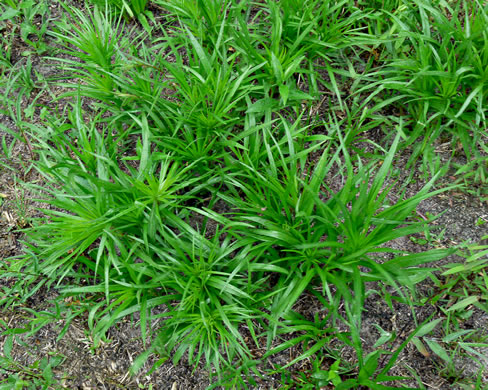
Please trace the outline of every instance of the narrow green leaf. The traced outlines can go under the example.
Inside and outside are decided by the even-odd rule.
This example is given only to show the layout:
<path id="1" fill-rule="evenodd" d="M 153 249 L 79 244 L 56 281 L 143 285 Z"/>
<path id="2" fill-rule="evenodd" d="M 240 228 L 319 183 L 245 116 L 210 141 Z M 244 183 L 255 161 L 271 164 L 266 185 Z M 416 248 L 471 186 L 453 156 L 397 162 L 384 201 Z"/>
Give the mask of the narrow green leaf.
<path id="1" fill-rule="evenodd" d="M 198 59 L 203 66 L 208 76 L 209 75 L 210 75 L 212 71 L 212 66 L 210 62 L 210 60 L 208 56 L 205 52 L 203 48 L 189 29 L 185 27 L 186 32 L 197 54 L 198 58 Z"/>
<path id="2" fill-rule="evenodd" d="M 368 380 L 373 377 L 375 373 L 378 366 L 378 360 L 380 356 L 380 351 L 375 351 L 371 353 L 370 353 L 365 360 L 363 367 L 362 366 L 359 372 L 358 377 L 358 378 L 361 384 L 367 380 Z"/>
<path id="3" fill-rule="evenodd" d="M 307 272 L 300 280 L 294 279 L 285 292 L 281 296 L 279 301 L 274 310 L 272 310 L 273 316 L 276 318 L 280 318 L 294 305 L 296 301 L 303 292 L 308 286 L 311 280 L 316 274 L 314 269 L 309 269 Z"/>
<path id="4" fill-rule="evenodd" d="M 132 375 L 136 375 L 144 365 L 150 356 L 150 355 L 154 353 L 154 347 L 150 348 L 139 355 L 134 360 L 129 370 Z"/>
<path id="5" fill-rule="evenodd" d="M 1 16 L 0 14 L 0 20 L 10 20 L 14 18 L 21 13 L 20 12 L 20 11 L 12 8 L 8 8 L 6 11 L 5 10 Z"/>
<path id="6" fill-rule="evenodd" d="M 464 308 L 475 303 L 479 301 L 480 297 L 478 296 L 470 296 L 458 302 L 445 311 L 448 312 L 466 309 Z"/>
<path id="7" fill-rule="evenodd" d="M 473 98 L 482 90 L 483 86 L 483 84 L 481 84 L 475 88 L 468 96 L 463 104 L 457 113 L 456 112 L 455 118 L 457 118 L 462 115 L 462 114 L 466 109 L 470 103 Z"/>
<path id="8" fill-rule="evenodd" d="M 286 369 L 286 368 L 291 366 L 302 360 L 307 359 L 312 356 L 317 352 L 325 345 L 330 341 L 328 338 L 324 338 L 319 341 L 315 344 L 309 349 L 305 352 L 285 365 L 285 366 L 281 367 L 281 369 Z"/>
<path id="9" fill-rule="evenodd" d="M 278 103 L 276 99 L 270 98 L 263 98 L 250 105 L 246 112 L 247 114 L 252 113 L 264 113 L 275 109 L 278 108 Z"/>
<path id="10" fill-rule="evenodd" d="M 444 319 L 440 318 L 437 318 L 439 319 L 434 320 L 423 325 L 415 332 L 415 337 L 419 338 L 429 333 Z"/>
<path id="11" fill-rule="evenodd" d="M 429 351 L 427 349 L 420 339 L 416 337 L 413 337 L 411 341 L 415 346 L 420 353 L 425 357 L 429 357 L 430 355 Z"/>
<path id="12" fill-rule="evenodd" d="M 11 352 L 13 348 L 13 344 L 14 336 L 12 335 L 8 335 L 4 343 L 3 353 L 6 358 L 11 360 L 12 359 Z"/>
<path id="13" fill-rule="evenodd" d="M 432 351 L 438 356 L 448 363 L 452 363 L 452 361 L 450 357 L 442 346 L 434 340 L 428 338 L 424 338 L 424 340 Z"/>
<path id="14" fill-rule="evenodd" d="M 289 89 L 288 85 L 284 84 L 281 84 L 279 87 L 280 95 L 283 100 L 283 104 L 286 105 L 289 95 Z"/>

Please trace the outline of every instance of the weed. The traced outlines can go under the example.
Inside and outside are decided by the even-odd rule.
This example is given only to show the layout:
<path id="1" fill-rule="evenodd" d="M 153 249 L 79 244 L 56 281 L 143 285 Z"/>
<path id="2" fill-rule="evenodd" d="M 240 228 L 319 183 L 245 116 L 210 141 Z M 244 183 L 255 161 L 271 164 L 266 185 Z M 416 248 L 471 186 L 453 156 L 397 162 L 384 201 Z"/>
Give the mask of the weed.
<path id="1" fill-rule="evenodd" d="M 400 382 L 407 378 L 389 374 L 409 344 L 446 369 L 440 373 L 454 382 L 471 383 L 457 371 L 457 357 L 484 360 L 478 351 L 486 346 L 483 336 L 459 327 L 475 310 L 486 310 L 487 282 L 484 245 L 441 248 L 443 233 L 430 232 L 434 216 L 418 219 L 416 208 L 422 201 L 458 186 L 461 180 L 479 186 L 470 190 L 481 198 L 486 182 L 486 111 L 487 63 L 486 7 L 479 2 L 395 1 L 310 0 L 302 1 L 154 1 L 154 5 L 167 11 L 165 24 L 159 29 L 146 1 L 109 1 L 79 10 L 61 3 L 65 15 L 50 26 L 45 3 L 2 1 L 3 22 L 9 14 L 15 23 L 3 39 L 10 43 L 16 33 L 41 54 L 44 33 L 57 40 L 62 56 L 56 60 L 64 72 L 58 85 L 68 91 L 59 97 L 73 100 L 58 112 L 38 111 L 38 101 L 52 82 L 36 74 L 30 56 L 17 71 L 7 48 L 0 54 L 3 68 L 3 112 L 14 120 L 17 130 L 0 126 L 14 141 L 2 140 L 2 150 L 9 159 L 17 142 L 25 142 L 31 151 L 32 164 L 44 181 L 24 185 L 44 202 L 43 216 L 29 220 L 22 190 L 18 192 L 19 211 L 25 222 L 24 252 L 2 264 L 1 278 L 10 278 L 2 293 L 3 306 L 20 306 L 43 286 L 60 292 L 51 309 L 29 312 L 28 336 L 57 319 L 65 320 L 61 338 L 73 319 L 85 313 L 95 348 L 106 339 L 107 331 L 124 317 L 137 313 L 146 350 L 134 362 L 131 371 L 135 375 L 153 353 L 159 355 L 153 371 L 166 361 L 206 367 L 216 380 L 211 386 L 246 388 L 269 375 L 281 377 L 284 388 L 386 388 L 386 382 Z M 374 346 L 365 346 L 361 338 L 364 304 L 369 294 L 378 294 L 394 312 L 394 302 L 410 307 L 414 330 L 404 337 L 376 326 L 379 336 Z M 20 366 L 11 359 L 16 330 L 9 329 L 0 368 L 12 373 L 7 386 L 33 386 L 54 381 L 51 369 L 62 360 L 46 360 L 33 367 Z M 403 151 L 411 154 L 407 167 L 421 171 L 429 180 L 411 196 L 395 181 L 394 162 Z M 469 164 L 455 167 L 459 183 L 438 189 L 436 180 L 448 171 L 436 148 L 441 141 L 453 148 L 451 159 L 463 152 Z M 449 264 L 440 276 L 425 266 L 456 253 L 466 261 Z M 304 295 L 317 301 L 325 314 L 304 315 L 297 304 Z M 429 300 L 416 298 L 415 285 L 430 280 L 437 288 Z M 417 320 L 416 305 L 440 304 L 436 317 Z M 394 248 L 397 240 L 413 241 L 426 247 L 420 254 Z M 289 349 L 289 361 L 271 368 L 265 364 Z M 343 359 L 340 348 L 347 348 L 355 358 Z M 36 31 L 30 24 L 40 15 L 42 23 Z M 419 168 L 413 163 L 422 155 L 424 164 Z M 83 301 L 73 308 L 65 300 Z M 153 330 L 154 320 L 162 321 L 162 327 Z M 135 17 L 146 31 L 136 30 Z M 297 365 L 308 367 L 297 373 Z"/>

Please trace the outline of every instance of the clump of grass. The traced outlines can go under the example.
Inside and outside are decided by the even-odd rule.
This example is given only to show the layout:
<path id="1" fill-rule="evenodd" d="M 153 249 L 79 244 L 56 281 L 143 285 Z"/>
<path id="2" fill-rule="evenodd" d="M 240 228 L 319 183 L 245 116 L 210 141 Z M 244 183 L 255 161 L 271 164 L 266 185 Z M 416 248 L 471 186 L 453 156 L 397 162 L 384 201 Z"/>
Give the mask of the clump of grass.
<path id="1" fill-rule="evenodd" d="M 486 84 L 487 80 L 486 67 L 487 56 L 486 49 L 486 33 L 484 27 L 487 21 L 487 7 L 476 1 L 459 2 L 454 5 L 446 3 L 440 6 L 435 2 L 426 0 L 404 5 L 402 12 L 388 13 L 392 21 L 390 32 L 393 42 L 384 46 L 388 57 L 384 58 L 386 64 L 381 73 L 383 78 L 373 85 L 395 93 L 398 97 L 395 104 L 400 104 L 408 115 L 411 131 L 404 133 L 405 145 L 415 145 L 413 158 L 423 155 L 427 158 L 435 140 L 440 138 L 450 140 L 456 150 L 456 143 L 460 142 L 468 159 L 479 157 L 486 138 Z"/>
<path id="2" fill-rule="evenodd" d="M 425 152 L 436 137 L 448 133 L 460 140 L 468 157 L 481 157 L 476 148 L 481 142 L 486 108 L 484 63 L 485 59 L 484 8 L 477 4 L 481 16 L 466 15 L 463 26 L 457 18 L 466 5 L 436 9 L 426 0 L 402 5 L 396 1 L 368 4 L 350 1 L 260 2 L 162 0 L 155 2 L 168 10 L 175 23 L 171 31 L 161 31 L 158 40 L 144 41 L 151 36 L 128 31 L 123 16 L 108 8 L 66 9 L 69 18 L 50 33 L 62 46 L 66 76 L 62 86 L 72 88 L 68 95 L 77 99 L 63 115 L 29 127 L 37 160 L 34 165 L 46 182 L 41 186 L 31 185 L 45 202 L 44 215 L 26 230 L 25 254 L 11 259 L 3 277 L 25 276 L 3 292 L 6 297 L 18 294 L 21 302 L 44 285 L 59 289 L 61 299 L 72 295 L 83 299 L 96 346 L 110 327 L 126 316 L 140 312 L 141 335 L 149 348 L 135 361 L 132 371 L 136 372 L 153 352 L 175 364 L 184 361 L 214 370 L 226 386 L 245 387 L 261 374 L 259 364 L 292 347 L 301 353 L 271 374 L 285 374 L 286 369 L 306 359 L 313 359 L 313 372 L 300 378 L 305 389 L 332 384 L 338 388 L 384 388 L 383 382 L 405 380 L 388 374 L 409 342 L 421 348 L 423 341 L 446 362 L 440 343 L 428 336 L 441 321 L 433 318 L 417 323 L 413 307 L 415 284 L 431 276 L 425 265 L 450 255 L 455 249 L 431 249 L 418 254 L 393 249 L 390 242 L 429 230 L 428 222 L 415 217 L 418 203 L 453 187 L 435 189 L 436 179 L 447 170 L 441 168 L 414 196 L 393 198 L 392 166 L 400 148 L 413 147 L 414 157 Z M 392 352 L 394 337 L 380 328 L 380 338 L 368 353 L 360 338 L 363 309 L 370 281 L 391 286 L 388 298 L 411 306 L 416 329 Z M 295 306 L 306 293 L 324 306 L 325 318 L 304 318 Z M 356 145 L 366 132 L 380 126 L 389 142 L 368 140 L 376 152 L 367 154 Z M 147 2 L 113 2 L 119 11 L 141 15 Z M 344 362 L 329 344 L 335 342 L 353 349 L 357 362 Z M 404 118 L 384 115 L 382 111 L 392 103 L 407 111 Z M 377 37 L 381 33 L 382 55 L 365 57 Z M 95 102 L 92 114 L 82 109 L 85 98 Z M 155 319 L 164 319 L 160 329 L 150 327 Z M 382 11 L 390 16 L 384 25 L 380 19 Z M 327 355 L 333 356 L 327 367 L 321 366 Z M 380 57 L 386 62 L 382 68 L 375 68 Z M 345 96 L 346 83 L 354 96 Z M 330 110 L 319 117 L 318 108 Z"/>

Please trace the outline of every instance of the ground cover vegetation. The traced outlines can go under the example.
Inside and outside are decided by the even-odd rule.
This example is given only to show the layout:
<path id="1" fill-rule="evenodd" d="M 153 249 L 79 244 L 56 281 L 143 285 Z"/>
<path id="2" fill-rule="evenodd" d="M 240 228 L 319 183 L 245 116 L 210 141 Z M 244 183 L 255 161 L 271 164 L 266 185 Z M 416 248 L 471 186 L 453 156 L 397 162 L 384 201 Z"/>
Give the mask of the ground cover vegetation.
<path id="1" fill-rule="evenodd" d="M 133 375 L 142 370 L 149 356 L 158 355 L 153 371 L 168 360 L 208 368 L 211 388 L 255 388 L 276 377 L 281 388 L 325 388 L 348 389 L 427 388 L 413 367 L 407 376 L 392 374 L 405 348 L 412 346 L 436 364 L 439 374 L 461 389 L 487 387 L 486 329 L 467 328 L 463 323 L 476 311 L 488 312 L 488 246 L 482 240 L 441 246 L 442 234 L 433 228 L 437 215 L 421 215 L 416 209 L 426 199 L 456 191 L 468 193 L 486 207 L 488 200 L 488 6 L 481 1 L 401 0 L 266 0 L 184 0 L 59 2 L 62 12 L 54 14 L 48 1 L 2 0 L 0 6 L 1 111 L 15 126 L 0 125 L 3 135 L 1 169 L 11 171 L 19 187 L 36 194 L 42 205 L 36 217 L 27 214 L 21 197 L 16 201 L 24 222 L 16 227 L 24 233 L 22 254 L 1 260 L 2 310 L 14 310 L 43 288 L 57 291 L 51 307 L 42 312 L 31 310 L 31 324 L 24 329 L 12 328 L 2 319 L 3 353 L 0 359 L 1 388 L 55 388 L 57 381 L 51 370 L 63 362 L 57 355 L 25 368 L 10 356 L 21 334 L 34 334 L 49 322 L 61 321 L 60 339 L 76 317 L 84 319 L 94 347 L 109 341 L 106 332 L 126 317 L 138 324 L 146 349 L 131 365 Z M 408 308 L 413 328 L 407 334 L 375 325 L 378 335 L 373 345 L 365 345 L 361 332 L 366 300 L 374 296 L 388 306 L 393 317 L 400 303 Z M 61 70 L 47 79 L 31 63 L 40 55 Z M 306 315 L 297 308 L 304 296 L 320 304 L 322 311 Z M 403 238 L 424 245 L 421 251 L 402 250 L 394 244 Z M 28 151 L 13 169 L 14 149 L 21 143 Z M 267 364 L 274 356 L 289 352 L 291 358 L 281 364 Z M 419 319 L 417 309 L 431 305 L 437 312 Z M 423 182 L 415 193 L 406 190 L 414 177 Z M 418 294 L 418 283 L 430 283 L 429 295 Z M 460 360 L 476 367 L 470 374 L 460 369 Z M 34 171 L 40 180 L 26 179 Z"/>

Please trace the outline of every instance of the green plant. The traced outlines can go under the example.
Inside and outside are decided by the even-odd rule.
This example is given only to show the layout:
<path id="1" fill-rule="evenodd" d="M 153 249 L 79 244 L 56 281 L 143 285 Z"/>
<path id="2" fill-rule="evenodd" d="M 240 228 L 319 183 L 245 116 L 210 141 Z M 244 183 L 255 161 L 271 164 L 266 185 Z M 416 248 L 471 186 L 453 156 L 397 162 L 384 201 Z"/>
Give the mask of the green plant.
<path id="1" fill-rule="evenodd" d="M 170 75 L 180 104 L 172 110 L 174 114 L 172 121 L 175 131 L 170 135 L 177 139 L 180 132 L 184 134 L 184 140 L 187 145 L 193 139 L 198 141 L 210 135 L 226 135 L 236 124 L 241 119 L 243 112 L 247 107 L 245 98 L 259 88 L 252 85 L 256 77 L 252 75 L 262 66 L 236 66 L 236 55 L 228 55 L 223 35 L 224 30 L 221 29 L 211 52 L 199 42 L 191 32 L 187 30 L 188 40 L 182 45 L 175 46 L 178 42 L 168 37 L 161 47 L 170 47 L 176 61 L 172 63 L 163 58 L 159 58 L 158 69 L 165 69 Z M 187 53 L 185 59 L 177 52 L 182 49 Z M 203 157 L 209 153 L 203 153 L 197 157 Z M 158 110 L 151 115 L 159 115 Z M 169 102 L 164 102 L 167 108 Z"/>
<path id="2" fill-rule="evenodd" d="M 166 229 L 161 231 L 161 243 L 165 243 L 165 250 L 151 254 L 159 257 L 157 262 L 152 262 L 160 275 L 158 279 L 164 287 L 173 293 L 172 298 L 176 302 L 164 316 L 169 318 L 165 320 L 165 326 L 158 331 L 157 337 L 149 352 L 155 351 L 164 356 L 171 356 L 175 365 L 181 360 L 184 354 L 189 353 L 185 359 L 192 365 L 198 364 L 204 355 L 207 368 L 213 367 L 219 375 L 223 368 L 230 366 L 233 358 L 248 359 L 250 353 L 243 338 L 239 333 L 238 326 L 256 316 L 252 308 L 257 304 L 255 292 L 261 288 L 259 281 L 250 285 L 246 272 L 251 268 L 252 257 L 249 253 L 249 245 L 230 240 L 230 236 L 224 237 L 218 230 L 211 242 L 188 226 L 179 225 L 186 230 L 178 236 Z M 149 261 L 149 257 L 142 257 L 145 262 Z"/>
<path id="3" fill-rule="evenodd" d="M 23 42 L 29 45 L 34 49 L 36 54 L 43 54 L 49 49 L 43 38 L 47 31 L 50 14 L 47 0 L 38 2 L 32 0 L 10 1 L 11 0 L 0 3 L 0 22 L 4 20 L 10 20 L 15 24 L 11 29 L 10 42 L 14 37 L 14 33 L 18 31 Z M 4 59 L 10 63 L 11 49 L 7 48 Z M 1 38 L 5 43 L 5 37 Z M 39 17 L 41 20 L 34 20 Z M 11 27 L 7 25 L 6 28 L 8 29 Z"/>
<path id="4" fill-rule="evenodd" d="M 173 1 L 167 0 L 154 0 L 157 4 L 169 12 L 169 16 L 175 18 L 181 26 L 190 29 L 193 35 L 198 36 L 204 43 L 210 43 L 211 38 L 215 38 L 224 25 L 226 29 L 226 37 L 230 31 L 227 28 L 225 18 L 232 18 L 231 14 L 236 9 L 244 9 L 250 3 L 247 1 L 236 7 L 235 2 L 227 0 L 210 0 L 206 1 L 200 0 L 177 0 Z"/>
<path id="5" fill-rule="evenodd" d="M 474 152 L 477 157 L 473 157 L 469 162 L 463 165 L 456 163 L 451 164 L 457 169 L 453 175 L 460 177 L 457 181 L 464 184 L 465 191 L 479 197 L 482 202 L 488 200 L 488 157 L 476 151 Z M 480 142 L 480 147 L 485 154 L 488 149 L 484 143 Z"/>
<path id="6" fill-rule="evenodd" d="M 81 79 L 85 80 L 88 84 L 83 90 L 92 93 L 97 92 L 96 97 L 111 99 L 114 94 L 114 82 L 112 74 L 117 74 L 122 66 L 122 60 L 119 49 L 126 47 L 131 43 L 122 33 L 123 23 L 122 19 L 113 17 L 106 8 L 104 13 L 96 7 L 91 11 L 82 12 L 76 8 L 72 9 L 67 6 L 63 5 L 71 19 L 77 21 L 76 25 L 69 23 L 69 19 L 60 23 L 58 29 L 49 33 L 58 39 L 65 48 L 61 51 L 84 62 L 82 66 L 79 61 L 67 60 L 60 60 L 68 64 L 69 78 L 74 74 Z"/>
<path id="7" fill-rule="evenodd" d="M 416 337 L 413 341 L 418 350 L 426 357 L 434 356 L 439 359 L 439 369 L 446 378 L 459 385 L 479 383 L 479 378 L 485 371 L 485 357 L 481 351 L 487 347 L 485 333 L 477 329 L 466 329 L 464 324 L 473 314 L 475 310 L 488 311 L 487 301 L 488 297 L 488 278 L 485 271 L 487 259 L 488 245 L 470 245 L 462 246 L 457 253 L 464 262 L 450 263 L 444 266 L 445 271 L 437 277 L 433 273 L 430 277 L 434 280 L 435 289 L 429 297 L 423 299 L 424 303 L 435 304 L 443 314 L 441 333 L 426 335 L 422 338 Z M 478 378 L 472 378 L 464 374 L 457 364 L 461 356 L 465 359 L 471 360 L 480 367 Z"/>
<path id="8" fill-rule="evenodd" d="M 387 190 L 383 188 L 399 138 L 387 154 L 383 163 L 370 182 L 372 166 L 363 167 L 355 176 L 352 172 L 352 166 L 348 153 L 341 147 L 334 155 L 329 156 L 330 143 L 313 169 L 304 174 L 299 171 L 299 156 L 295 154 L 291 128 L 284 127 L 286 143 L 279 143 L 270 132 L 264 132 L 263 160 L 253 165 L 250 157 L 243 159 L 246 163 L 235 161 L 226 165 L 235 167 L 237 172 L 231 172 L 225 182 L 230 191 L 216 195 L 236 208 L 228 219 L 211 211 L 196 211 L 228 227 L 239 242 L 252 241 L 259 256 L 251 265 L 259 279 L 272 272 L 275 276 L 266 297 L 271 300 L 269 304 L 270 314 L 259 314 L 269 322 L 266 333 L 268 350 L 278 334 L 295 332 L 292 307 L 304 291 L 316 294 L 314 287 L 320 286 L 329 301 L 323 300 L 325 306 L 334 314 L 343 298 L 346 305 L 360 309 L 362 296 L 360 290 L 366 281 L 382 280 L 395 286 L 399 283 L 410 287 L 427 276 L 424 270 L 414 266 L 441 259 L 452 251 L 434 250 L 420 254 L 399 256 L 380 264 L 367 254 L 380 251 L 396 253 L 384 246 L 389 240 L 424 230 L 424 223 L 409 222 L 409 218 L 419 201 L 435 194 L 427 192 L 433 180 L 413 198 L 400 201 L 393 205 L 385 205 Z M 348 173 L 342 190 L 336 194 L 326 188 L 324 178 L 342 150 Z M 360 367 L 364 364 L 365 373 L 360 375 L 360 384 L 366 383 L 366 371 L 378 362 L 379 354 L 360 358 Z M 355 310 L 346 323 L 351 327 L 360 328 L 361 313 Z M 296 358 L 300 360 L 319 350 L 327 338 L 321 340 L 313 350 Z M 353 338 L 351 344 L 356 348 L 358 356 L 362 356 L 360 341 Z M 304 340 L 300 337 L 282 344 L 289 347 Z M 330 295 L 329 284 L 338 288 L 337 296 Z M 267 357 L 280 350 L 282 346 L 269 350 Z M 337 314 L 330 319 L 335 322 L 341 316 Z M 358 265 L 368 270 L 359 272 Z M 329 135 L 338 130 L 332 128 Z M 298 178 L 307 177 L 307 182 Z M 398 290 L 403 300 L 405 296 Z"/>
<path id="9" fill-rule="evenodd" d="M 444 266 L 445 271 L 441 275 L 442 279 L 434 279 L 435 283 L 442 294 L 437 294 L 430 299 L 437 301 L 443 296 L 448 295 L 454 304 L 447 311 L 462 310 L 471 305 L 474 305 L 483 311 L 488 311 L 487 301 L 488 299 L 488 278 L 486 271 L 488 249 L 488 245 L 466 245 L 466 247 L 457 253 L 464 261 L 462 262 L 450 263 Z"/>
<path id="10" fill-rule="evenodd" d="M 289 26 L 283 24 L 286 20 L 282 14 L 283 6 L 270 1 L 264 9 L 251 16 L 250 12 L 236 15 L 236 27 L 232 31 L 234 35 L 232 46 L 236 51 L 239 59 L 250 67 L 260 66 L 258 76 L 262 89 L 257 97 L 261 98 L 250 107 L 248 111 L 263 112 L 268 109 L 277 110 L 284 106 L 295 107 L 301 100 L 311 100 L 315 97 L 300 90 L 299 80 L 307 74 L 306 59 L 305 53 L 311 48 L 305 38 L 313 31 L 314 24 L 308 24 L 304 25 L 300 35 L 294 38 L 293 42 L 287 42 L 283 35 L 289 31 Z M 317 90 L 313 79 L 309 79 L 312 92 Z"/>
<path id="11" fill-rule="evenodd" d="M 13 64 L 12 63 L 12 52 L 13 42 L 16 32 L 17 25 L 10 27 L 8 26 L 3 26 L 0 23 L 0 27 L 3 33 L 0 38 L 1 47 L 0 52 L 0 61 L 2 76 L 6 70 L 10 68 Z"/>
<path id="12" fill-rule="evenodd" d="M 47 388 L 58 383 L 57 379 L 53 373 L 53 369 L 61 364 L 66 358 L 61 355 L 54 355 L 46 356 L 41 359 L 35 361 L 27 367 L 15 361 L 12 355 L 12 351 L 16 341 L 20 342 L 17 336 L 8 333 L 8 329 L 5 333 L 9 334 L 6 338 L 3 347 L 3 353 L 0 357 L 0 374 L 8 376 L 4 379 L 0 379 L 0 389 L 28 389 Z M 9 327 L 2 321 L 0 325 L 3 327 Z"/>
<path id="13" fill-rule="evenodd" d="M 391 59 L 380 73 L 384 76 L 374 86 L 393 92 L 402 100 L 396 99 L 408 112 L 411 131 L 403 134 L 407 145 L 417 144 L 411 161 L 425 152 L 434 140 L 450 132 L 454 144 L 460 140 L 467 157 L 477 156 L 478 143 L 485 137 L 486 117 L 486 98 L 485 93 L 487 80 L 486 67 L 487 56 L 486 33 L 483 27 L 486 23 L 487 15 L 486 6 L 476 1 L 458 2 L 454 8 L 446 3 L 437 8 L 434 1 L 427 0 L 413 2 L 400 14 L 390 14 L 393 21 L 393 26 L 390 31 L 395 40 L 389 47 Z"/>
<path id="14" fill-rule="evenodd" d="M 128 19 L 137 19 L 148 34 L 151 34 L 152 29 L 149 24 L 149 20 L 155 23 L 155 21 L 153 13 L 147 9 L 150 0 L 91 0 L 91 2 L 102 8 L 106 7 L 113 11 L 115 15 L 121 15 Z"/>
<path id="15" fill-rule="evenodd" d="M 43 94 L 48 84 L 41 75 L 32 69 L 32 63 L 30 58 L 28 58 L 25 65 L 17 71 L 16 67 L 12 67 L 9 77 L 5 79 L 4 87 L 5 89 L 5 95 L 2 102 L 6 109 L 5 114 L 9 116 L 16 126 L 15 131 L 0 123 L 0 129 L 4 132 L 12 136 L 14 140 L 8 147 L 4 142 L 2 146 L 7 157 L 15 145 L 15 142 L 19 141 L 25 143 L 30 153 L 30 157 L 33 159 L 33 151 L 31 143 L 27 133 L 36 109 L 38 100 Z M 38 92 L 32 97 L 34 91 Z"/>
<path id="16" fill-rule="evenodd" d="M 444 230 L 431 232 L 432 214 L 420 219 L 416 208 L 422 201 L 460 185 L 438 188 L 437 179 L 449 171 L 438 152 L 436 141 L 453 145 L 451 161 L 462 151 L 469 158 L 466 166 L 455 166 L 458 180 L 479 186 L 468 191 L 481 199 L 486 181 L 486 7 L 478 2 L 416 1 L 290 0 L 280 1 L 189 0 L 153 1 L 159 24 L 149 25 L 148 1 L 109 1 L 80 9 L 61 4 L 64 13 L 47 33 L 61 46 L 61 98 L 73 99 L 61 109 L 38 108 L 53 81 L 35 72 L 34 57 L 27 58 L 18 69 L 10 64 L 9 49 L 5 49 L 2 112 L 12 119 L 17 129 L 1 125 L 3 164 L 16 157 L 16 144 L 26 142 L 41 181 L 23 186 L 38 193 L 44 212 L 25 229 L 24 252 L 1 263 L 2 305 L 25 311 L 28 323 L 24 329 L 7 329 L 5 366 L 13 375 L 6 386 L 30 386 L 30 379 L 45 380 L 44 371 L 15 365 L 9 354 L 17 332 L 30 336 L 54 321 L 62 321 L 61 338 L 74 318 L 86 318 L 95 348 L 107 339 L 108 330 L 127 315 L 138 319 L 145 348 L 130 370 L 135 375 L 153 354 L 160 355 L 152 371 L 168 360 L 207 367 L 214 382 L 209 387 L 247 388 L 270 376 L 280 377 L 284 388 L 392 388 L 402 386 L 403 376 L 391 376 L 390 370 L 402 361 L 401 353 L 411 344 L 445 370 L 441 373 L 457 382 L 479 386 L 482 378 L 462 378 L 455 365 L 457 357 L 481 359 L 478 348 L 485 347 L 484 336 L 460 329 L 475 309 L 486 310 L 487 282 L 484 245 L 442 248 Z M 374 293 L 396 314 L 398 305 L 409 306 L 414 322 L 407 336 L 398 329 L 377 326 L 379 340 L 368 347 L 361 339 L 365 302 Z M 31 1 L 7 1 L 0 7 L 16 21 L 4 39 L 9 42 L 23 29 L 26 40 L 37 34 L 20 25 L 36 16 L 43 24 L 48 15 L 44 8 L 24 9 Z M 59 295 L 48 309 L 34 310 L 23 307 L 42 288 L 57 288 Z M 467 260 L 446 266 L 441 276 L 426 266 L 455 252 Z M 415 285 L 422 280 L 437 287 L 430 299 L 417 300 Z M 434 317 L 418 321 L 416 306 L 442 303 Z M 426 252 L 416 253 L 394 248 L 402 239 L 424 245 Z M 319 304 L 317 313 L 303 313 L 298 303 L 305 297 Z M 405 195 L 420 171 L 428 180 L 414 195 Z M 411 154 L 408 180 L 399 186 L 404 155 Z M 341 349 L 350 350 L 350 359 L 342 357 Z M 275 363 L 285 354 L 289 355 L 287 362 Z M 411 372 L 422 389 L 422 378 Z M 422 154 L 423 165 L 412 164 Z M 21 211 L 25 197 L 18 195 Z M 138 18 L 145 31 L 130 18 Z"/>

